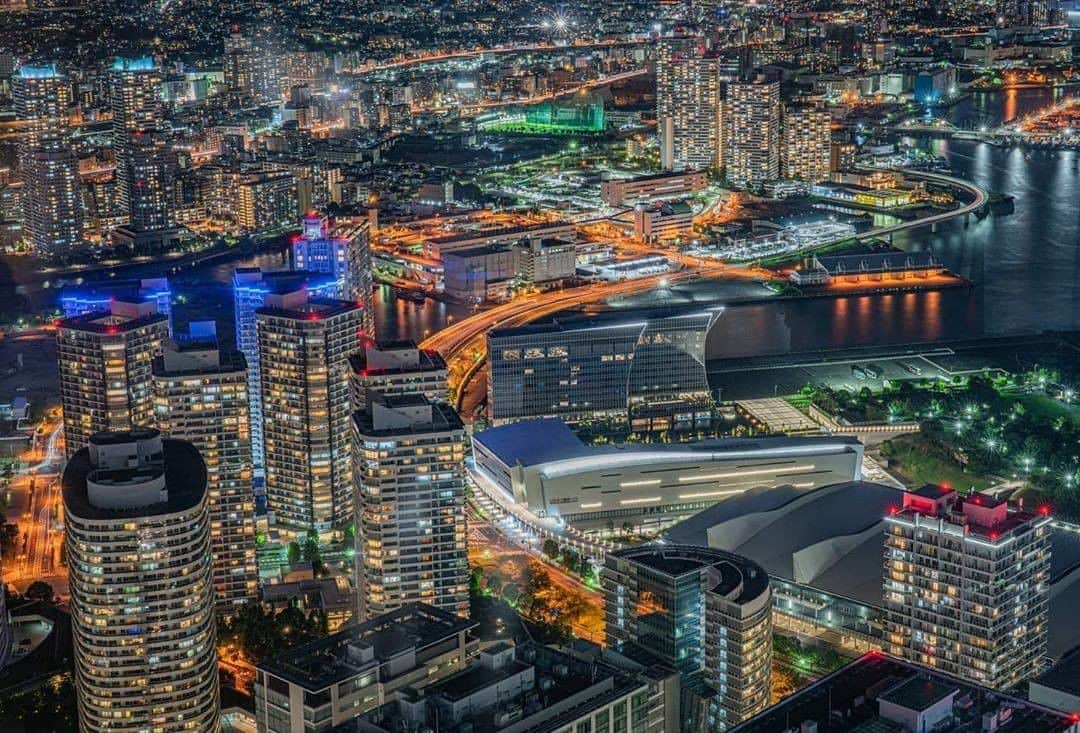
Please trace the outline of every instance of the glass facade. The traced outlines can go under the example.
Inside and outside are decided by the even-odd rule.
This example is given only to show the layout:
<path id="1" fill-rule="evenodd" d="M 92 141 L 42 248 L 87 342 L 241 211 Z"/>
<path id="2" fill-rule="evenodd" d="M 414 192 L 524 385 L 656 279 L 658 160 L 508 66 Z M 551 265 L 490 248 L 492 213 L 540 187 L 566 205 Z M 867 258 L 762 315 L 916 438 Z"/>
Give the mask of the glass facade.
<path id="1" fill-rule="evenodd" d="M 552 324 L 495 331 L 488 334 L 489 372 L 489 408 L 494 422 L 544 416 L 561 416 L 569 419 L 607 415 L 625 417 L 631 405 L 675 398 L 708 400 L 709 392 L 704 360 L 705 338 L 718 312 L 707 311 L 684 314 L 661 313 L 644 318 L 630 316 L 596 319 L 556 320 Z"/>

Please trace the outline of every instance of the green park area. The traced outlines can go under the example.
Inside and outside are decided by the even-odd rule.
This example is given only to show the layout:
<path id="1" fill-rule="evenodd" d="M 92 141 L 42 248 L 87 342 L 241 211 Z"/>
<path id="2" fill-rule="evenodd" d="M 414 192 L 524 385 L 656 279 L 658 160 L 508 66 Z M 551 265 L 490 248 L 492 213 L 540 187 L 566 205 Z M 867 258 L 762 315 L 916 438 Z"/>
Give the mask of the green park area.
<path id="1" fill-rule="evenodd" d="M 1024 496 L 1027 501 L 1048 502 L 1058 517 L 1080 521 L 1080 406 L 1072 389 L 1065 385 L 1075 383 L 1078 374 L 1042 369 L 1035 369 L 1015 374 L 985 373 L 948 382 L 939 380 L 909 380 L 887 383 L 883 390 L 843 390 L 823 385 L 808 387 L 791 401 L 799 407 L 809 401 L 844 424 L 918 422 L 919 430 L 881 443 L 881 454 L 888 462 L 888 469 L 912 487 L 928 483 L 947 483 L 961 490 L 981 490 L 1004 483 L 1014 488 L 1013 498 Z"/>

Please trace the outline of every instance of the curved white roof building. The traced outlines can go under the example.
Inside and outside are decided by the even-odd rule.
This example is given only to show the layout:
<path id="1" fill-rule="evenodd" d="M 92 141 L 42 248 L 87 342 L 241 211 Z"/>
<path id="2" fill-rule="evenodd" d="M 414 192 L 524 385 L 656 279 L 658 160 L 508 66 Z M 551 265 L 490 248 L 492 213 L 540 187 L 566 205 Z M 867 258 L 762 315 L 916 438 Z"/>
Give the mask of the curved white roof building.
<path id="1" fill-rule="evenodd" d="M 475 468 L 538 516 L 558 517 L 573 525 L 614 522 L 619 525 L 627 521 L 661 526 L 758 487 L 788 486 L 798 492 L 856 479 L 860 473 L 863 448 L 857 438 L 841 437 L 730 438 L 677 444 L 598 446 L 586 446 L 559 419 L 547 418 L 508 424 L 473 435 Z"/>

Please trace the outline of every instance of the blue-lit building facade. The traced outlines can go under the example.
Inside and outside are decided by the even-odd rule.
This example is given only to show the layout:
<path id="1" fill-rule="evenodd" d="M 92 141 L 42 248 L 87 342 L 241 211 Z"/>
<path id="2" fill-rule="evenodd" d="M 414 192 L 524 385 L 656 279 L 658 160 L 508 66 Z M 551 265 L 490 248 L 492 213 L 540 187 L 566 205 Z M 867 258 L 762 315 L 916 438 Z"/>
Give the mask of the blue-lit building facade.
<path id="1" fill-rule="evenodd" d="M 330 223 L 328 219 L 315 213 L 309 213 L 303 217 L 301 235 L 292 241 L 292 262 L 294 270 L 321 274 L 333 277 L 337 284 L 337 291 L 334 297 L 354 301 L 363 307 L 363 321 L 365 333 L 374 335 L 374 317 L 369 229 L 367 220 Z"/>
<path id="2" fill-rule="evenodd" d="M 267 296 L 305 290 L 311 298 L 334 298 L 338 292 L 338 282 L 334 277 L 316 273 L 292 271 L 277 271 L 265 272 L 258 268 L 236 268 L 233 277 L 234 311 L 237 350 L 244 354 L 248 367 L 248 376 L 252 448 L 252 459 L 257 487 L 261 487 L 265 466 L 258 340 L 256 322 L 256 311 L 265 305 Z"/>
<path id="3" fill-rule="evenodd" d="M 571 421 L 595 418 L 626 419 L 633 408 L 663 401 L 710 404 L 710 392 L 705 364 L 705 338 L 722 309 L 717 308 L 684 312 L 660 311 L 640 311 L 554 320 L 548 323 L 491 331 L 488 335 L 490 417 L 495 424 L 534 417 L 557 416 Z"/>
<path id="4" fill-rule="evenodd" d="M 161 277 L 86 283 L 78 287 L 64 288 L 60 300 L 60 307 L 64 318 L 70 318 L 95 312 L 108 310 L 110 303 L 117 300 L 141 301 L 155 301 L 158 313 L 168 317 L 170 335 L 173 331 L 172 292 L 168 278 Z"/>

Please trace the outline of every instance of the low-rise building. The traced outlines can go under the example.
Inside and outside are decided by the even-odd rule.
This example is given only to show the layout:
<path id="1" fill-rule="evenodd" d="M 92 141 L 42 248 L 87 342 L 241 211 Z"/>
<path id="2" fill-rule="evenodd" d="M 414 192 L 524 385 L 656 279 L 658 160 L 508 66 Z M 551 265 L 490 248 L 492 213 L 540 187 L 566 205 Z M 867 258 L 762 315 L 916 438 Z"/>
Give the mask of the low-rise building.
<path id="1" fill-rule="evenodd" d="M 667 172 L 624 179 L 607 179 L 602 181 L 600 187 L 600 199 L 610 206 L 619 207 L 637 202 L 676 197 L 704 190 L 707 185 L 707 174 L 703 171 L 688 170 L 680 172 Z"/>
<path id="2" fill-rule="evenodd" d="M 347 723 L 390 702 L 398 690 L 419 689 L 466 668 L 469 660 L 477 652 L 478 643 L 470 633 L 476 624 L 425 604 L 409 604 L 394 611 L 346 628 L 323 639 L 293 648 L 258 665 L 255 684 L 255 715 L 259 733 L 308 733 L 316 723 L 322 731 Z"/>
<path id="3" fill-rule="evenodd" d="M 679 719 L 670 713 L 678 709 L 678 697 L 666 683 L 671 674 L 637 674 L 625 672 L 603 661 L 582 658 L 561 650 L 532 643 L 517 645 L 498 643 L 485 649 L 470 667 L 420 690 L 403 690 L 393 702 L 364 716 L 358 728 L 365 733 L 386 733 L 428 729 L 451 733 L 482 731 L 494 733 L 562 733 L 566 731 L 636 731 L 643 733 L 665 733 L 669 721 Z"/>
<path id="4" fill-rule="evenodd" d="M 775 733 L 782 731 L 849 733 L 876 731 L 909 731 L 915 733 L 960 733 L 966 731 L 1037 731 L 1041 733 L 1077 733 L 1080 729 L 1077 716 L 963 681 L 957 678 L 877 652 L 870 652 L 837 671 L 785 698 L 762 713 L 731 729 L 729 733 Z"/>
<path id="5" fill-rule="evenodd" d="M 662 526 L 759 487 L 788 485 L 799 495 L 814 488 L 856 479 L 861 468 L 862 446 L 855 438 L 835 437 L 731 438 L 677 444 L 586 446 L 559 419 L 540 419 L 514 423 L 479 432 L 473 435 L 474 469 L 508 496 L 541 517 L 558 517 L 570 524 L 591 523 L 600 527 L 606 522 L 632 522 Z"/>
<path id="6" fill-rule="evenodd" d="M 644 242 L 655 242 L 676 239 L 689 235 L 692 230 L 694 216 L 691 207 L 683 201 L 675 201 L 652 206 L 638 206 L 634 212 L 634 236 Z"/>
<path id="7" fill-rule="evenodd" d="M 535 284 L 543 284 L 561 281 L 575 276 L 577 258 L 576 245 L 572 240 L 551 238 L 539 239 L 533 238 L 516 245 L 514 249 L 516 257 L 515 263 L 518 276 L 525 282 Z"/>

